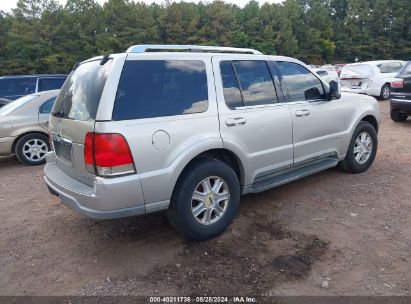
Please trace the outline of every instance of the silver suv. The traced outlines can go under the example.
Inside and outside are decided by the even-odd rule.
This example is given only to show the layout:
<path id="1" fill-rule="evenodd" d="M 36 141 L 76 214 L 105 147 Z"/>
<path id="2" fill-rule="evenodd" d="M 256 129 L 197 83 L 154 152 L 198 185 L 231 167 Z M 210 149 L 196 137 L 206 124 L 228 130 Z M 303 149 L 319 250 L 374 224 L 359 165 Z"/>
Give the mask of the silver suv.
<path id="1" fill-rule="evenodd" d="M 129 48 L 126 53 L 92 58 L 77 65 L 64 84 L 54 106 L 50 123 L 50 133 L 53 149 L 46 157 L 45 180 L 51 193 L 59 196 L 64 205 L 95 219 L 111 219 L 165 210 L 172 225 L 190 238 L 201 240 L 213 237 L 223 232 L 233 219 L 238 208 L 241 195 L 260 192 L 338 165 L 352 173 L 365 172 L 371 165 L 377 152 L 379 113 L 378 103 L 371 97 L 347 93 L 341 96 L 339 84 L 335 82 L 326 83 L 301 62 L 293 58 L 263 55 L 256 50 L 218 47 L 140 45 Z"/>

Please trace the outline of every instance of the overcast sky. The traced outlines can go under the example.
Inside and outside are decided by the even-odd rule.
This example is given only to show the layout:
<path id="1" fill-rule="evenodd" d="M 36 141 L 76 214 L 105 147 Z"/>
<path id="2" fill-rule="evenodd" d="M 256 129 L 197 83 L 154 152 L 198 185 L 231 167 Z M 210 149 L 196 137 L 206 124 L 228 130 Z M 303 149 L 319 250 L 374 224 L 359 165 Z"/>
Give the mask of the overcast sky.
<path id="1" fill-rule="evenodd" d="M 6 12 L 11 12 L 11 9 L 16 7 L 16 4 L 18 0 L 0 0 L 0 10 L 2 10 Z M 249 2 L 249 0 L 225 0 L 225 2 L 234 3 L 240 6 L 245 6 L 243 5 Z M 257 0 L 260 4 L 267 3 L 265 2 L 272 3 L 278 3 L 283 1 L 281 0 Z M 137 2 L 141 2 L 150 3 L 155 2 L 160 4 L 164 2 L 164 0 L 140 0 Z M 95 0 L 101 4 L 102 4 L 107 0 Z M 185 1 L 188 2 L 201 2 L 198 0 L 191 0 L 189 1 Z M 58 0 L 63 4 L 65 4 L 66 0 Z M 211 1 L 202 1 L 205 2 L 213 2 Z M 181 2 L 179 1 L 173 1 L 176 2 Z"/>

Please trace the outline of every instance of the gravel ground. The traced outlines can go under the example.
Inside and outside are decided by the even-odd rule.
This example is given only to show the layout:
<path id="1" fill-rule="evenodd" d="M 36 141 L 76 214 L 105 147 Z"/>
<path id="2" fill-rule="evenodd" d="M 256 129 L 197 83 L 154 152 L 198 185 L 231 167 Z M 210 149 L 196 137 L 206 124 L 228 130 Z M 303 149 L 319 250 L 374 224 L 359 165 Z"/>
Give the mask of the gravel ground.
<path id="1" fill-rule="evenodd" d="M 42 178 L 42 168 L 22 166 L 14 157 L 0 159 L 0 295 L 240 295 L 411 295 L 411 152 L 411 119 L 403 124 L 395 124 L 389 118 L 389 103 L 381 102 L 383 121 L 380 131 L 380 145 L 375 163 L 367 173 L 352 175 L 333 169 L 260 194 L 243 196 L 239 213 L 234 222 L 222 236 L 206 242 L 189 242 L 173 230 L 162 213 L 119 220 L 101 221 L 92 220 L 77 214 L 60 204 L 58 199 L 48 193 Z"/>

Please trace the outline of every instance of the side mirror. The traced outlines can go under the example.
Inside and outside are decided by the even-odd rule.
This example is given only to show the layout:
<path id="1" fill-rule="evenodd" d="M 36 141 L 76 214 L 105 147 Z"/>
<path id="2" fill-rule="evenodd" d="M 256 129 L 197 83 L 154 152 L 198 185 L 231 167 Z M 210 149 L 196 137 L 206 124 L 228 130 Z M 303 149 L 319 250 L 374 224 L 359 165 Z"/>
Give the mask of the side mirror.
<path id="1" fill-rule="evenodd" d="M 341 87 L 340 83 L 333 80 L 329 83 L 330 85 L 329 89 L 328 98 L 330 101 L 336 99 L 340 99 L 341 97 Z"/>

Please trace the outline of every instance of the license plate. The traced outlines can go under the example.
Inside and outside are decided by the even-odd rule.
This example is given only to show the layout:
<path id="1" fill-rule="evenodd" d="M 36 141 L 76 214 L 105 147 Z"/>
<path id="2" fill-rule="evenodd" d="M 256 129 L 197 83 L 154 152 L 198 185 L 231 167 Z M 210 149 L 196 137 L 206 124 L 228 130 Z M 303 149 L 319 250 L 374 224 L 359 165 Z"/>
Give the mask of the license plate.
<path id="1" fill-rule="evenodd" d="M 72 161 L 72 145 L 71 141 L 61 137 L 54 137 L 53 140 L 53 146 L 57 157 L 63 160 L 71 163 Z"/>

